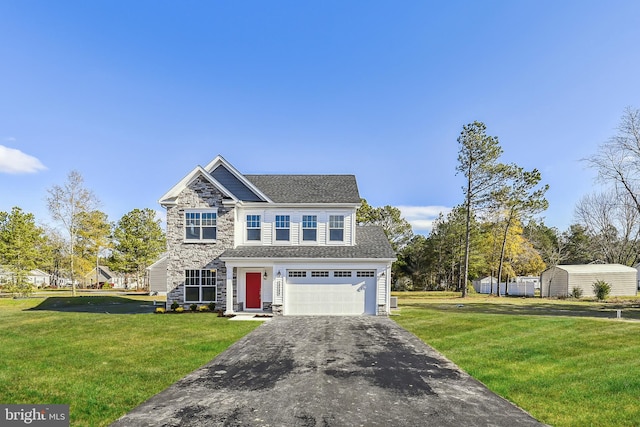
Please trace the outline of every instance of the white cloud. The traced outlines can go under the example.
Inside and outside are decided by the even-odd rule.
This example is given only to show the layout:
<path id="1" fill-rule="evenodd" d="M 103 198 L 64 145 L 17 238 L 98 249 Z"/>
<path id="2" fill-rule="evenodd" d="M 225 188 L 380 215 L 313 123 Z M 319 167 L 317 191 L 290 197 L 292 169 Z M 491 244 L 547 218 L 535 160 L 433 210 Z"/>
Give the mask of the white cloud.
<path id="1" fill-rule="evenodd" d="M 427 235 L 431 231 L 433 223 L 437 218 L 440 213 L 447 214 L 451 211 L 452 208 L 443 206 L 396 206 L 401 211 L 402 215 L 412 226 L 414 233 Z"/>
<path id="2" fill-rule="evenodd" d="M 23 173 L 34 173 L 40 170 L 44 170 L 47 168 L 36 157 L 26 154 L 19 150 L 6 147 L 7 146 L 0 145 L 0 173 L 18 174 Z"/>

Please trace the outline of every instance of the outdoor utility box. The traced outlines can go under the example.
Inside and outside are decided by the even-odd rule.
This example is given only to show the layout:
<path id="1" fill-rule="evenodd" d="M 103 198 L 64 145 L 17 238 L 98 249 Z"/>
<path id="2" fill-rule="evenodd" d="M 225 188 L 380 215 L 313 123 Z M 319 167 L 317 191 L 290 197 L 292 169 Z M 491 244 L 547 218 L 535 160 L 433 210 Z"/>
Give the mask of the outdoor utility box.
<path id="1" fill-rule="evenodd" d="M 391 296 L 390 299 L 390 306 L 393 310 L 393 308 L 398 308 L 398 298 L 393 296 Z"/>

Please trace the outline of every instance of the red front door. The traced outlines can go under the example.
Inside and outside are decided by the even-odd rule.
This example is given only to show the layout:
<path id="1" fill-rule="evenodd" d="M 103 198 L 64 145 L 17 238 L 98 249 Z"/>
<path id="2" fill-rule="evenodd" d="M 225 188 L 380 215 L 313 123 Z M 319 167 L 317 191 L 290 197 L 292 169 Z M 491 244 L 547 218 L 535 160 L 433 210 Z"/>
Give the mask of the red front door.
<path id="1" fill-rule="evenodd" d="M 261 289 L 262 273 L 246 273 L 246 308 L 251 309 L 262 309 L 261 296 Z"/>

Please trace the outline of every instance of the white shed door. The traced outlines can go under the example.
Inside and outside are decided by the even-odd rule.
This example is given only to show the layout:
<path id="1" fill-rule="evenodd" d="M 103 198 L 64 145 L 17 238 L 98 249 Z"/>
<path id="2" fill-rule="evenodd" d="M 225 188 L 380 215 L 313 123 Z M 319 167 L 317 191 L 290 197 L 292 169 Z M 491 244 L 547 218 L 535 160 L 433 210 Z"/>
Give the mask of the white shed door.
<path id="1" fill-rule="evenodd" d="M 354 278 L 350 283 L 345 278 L 339 279 L 340 283 L 329 283 L 335 279 L 319 278 L 314 280 L 306 279 L 299 279 L 293 281 L 289 278 L 284 293 L 285 305 L 284 315 L 352 315 L 375 314 L 375 278 Z"/>

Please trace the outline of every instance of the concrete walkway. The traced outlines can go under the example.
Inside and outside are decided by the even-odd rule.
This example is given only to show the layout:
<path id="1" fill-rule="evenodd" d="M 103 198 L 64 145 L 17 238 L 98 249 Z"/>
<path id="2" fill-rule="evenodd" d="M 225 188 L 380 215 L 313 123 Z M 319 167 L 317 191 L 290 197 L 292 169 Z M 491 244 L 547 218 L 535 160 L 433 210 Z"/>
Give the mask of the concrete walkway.
<path id="1" fill-rule="evenodd" d="M 141 405 L 117 421 L 112 426 L 410 426 L 541 426 L 538 422 L 522 410 L 491 392 L 480 383 L 461 371 L 452 363 L 391 320 L 383 317 L 279 317 L 265 323 L 236 343 L 215 359 Z"/>

